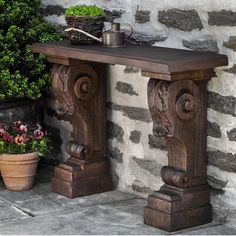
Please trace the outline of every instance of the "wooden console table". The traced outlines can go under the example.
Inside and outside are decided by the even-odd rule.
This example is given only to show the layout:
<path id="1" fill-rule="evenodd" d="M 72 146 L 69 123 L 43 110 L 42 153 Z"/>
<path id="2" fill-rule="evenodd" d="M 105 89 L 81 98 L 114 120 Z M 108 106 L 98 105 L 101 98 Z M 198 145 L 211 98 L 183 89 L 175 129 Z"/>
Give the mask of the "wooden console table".
<path id="1" fill-rule="evenodd" d="M 148 197 L 148 203 L 144 211 L 144 222 L 149 225 L 169 231 L 173 231 L 188 227 L 206 223 L 211 221 L 210 191 L 206 181 L 206 128 L 207 96 L 207 83 L 214 74 L 214 67 L 227 65 L 227 57 L 219 54 L 137 45 L 131 45 L 121 48 L 107 48 L 96 45 L 83 45 L 79 46 L 71 45 L 68 41 L 38 44 L 33 44 L 33 52 L 47 54 L 49 62 L 53 63 L 53 88 L 58 100 L 58 113 L 73 124 L 73 140 L 67 144 L 67 150 L 70 156 L 69 160 L 55 168 L 55 174 L 52 180 L 52 187 L 53 191 L 72 198 L 112 190 L 112 184 L 108 159 L 106 157 L 106 64 L 113 64 L 129 65 L 142 68 L 142 75 L 151 78 L 148 84 L 148 102 L 153 122 L 153 129 L 154 135 L 159 135 L 166 139 L 168 146 L 168 166 L 164 166 L 161 171 L 161 176 L 165 184 L 156 192 Z"/>

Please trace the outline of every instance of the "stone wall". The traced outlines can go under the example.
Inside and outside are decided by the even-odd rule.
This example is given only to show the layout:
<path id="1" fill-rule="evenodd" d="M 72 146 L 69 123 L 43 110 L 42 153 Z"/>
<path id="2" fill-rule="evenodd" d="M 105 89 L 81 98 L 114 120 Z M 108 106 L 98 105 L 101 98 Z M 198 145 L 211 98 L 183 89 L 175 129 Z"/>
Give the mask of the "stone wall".
<path id="1" fill-rule="evenodd" d="M 211 199 L 213 206 L 215 219 L 236 226 L 236 220 L 236 84 L 236 7 L 235 0 L 201 0 L 191 1 L 187 0 L 165 1 L 150 0 L 146 1 L 136 0 L 84 0 L 43 0 L 45 18 L 51 22 L 65 25 L 63 13 L 67 7 L 76 4 L 88 3 L 96 4 L 106 9 L 108 19 L 123 23 L 128 22 L 133 26 L 135 33 L 131 41 L 136 43 L 193 50 L 217 52 L 228 55 L 230 66 L 216 69 L 217 77 L 213 78 L 208 87 L 209 92 L 208 113 L 208 181 L 213 190 Z M 148 193 L 159 188 L 162 184 L 160 173 L 161 167 L 167 163 L 167 157 L 166 146 L 163 140 L 152 135 L 152 125 L 147 103 L 146 86 L 148 79 L 141 76 L 140 69 L 115 65 L 117 66 L 110 66 L 108 86 L 108 132 L 109 156 L 111 160 L 114 177 L 114 181 L 119 189 L 138 193 L 144 196 Z M 46 124 L 60 129 L 60 134 L 62 138 L 62 152 L 60 156 L 60 161 L 66 158 L 64 145 L 70 138 L 71 124 L 58 118 L 53 110 L 57 101 L 49 98 L 46 120 Z"/>

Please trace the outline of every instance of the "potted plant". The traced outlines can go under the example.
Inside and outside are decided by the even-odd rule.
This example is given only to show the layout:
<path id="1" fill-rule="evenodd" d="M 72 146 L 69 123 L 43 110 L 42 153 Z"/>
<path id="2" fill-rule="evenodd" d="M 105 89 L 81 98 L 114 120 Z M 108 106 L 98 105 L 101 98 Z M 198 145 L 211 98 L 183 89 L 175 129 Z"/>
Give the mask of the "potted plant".
<path id="1" fill-rule="evenodd" d="M 80 29 L 95 36 L 95 37 L 100 38 L 102 33 L 102 30 L 104 26 L 105 17 L 105 13 L 103 9 L 97 6 L 93 5 L 76 5 L 78 6 L 73 6 L 68 8 L 65 13 L 65 17 L 68 27 L 71 27 Z M 92 44 L 97 43 L 96 41 L 79 32 L 75 31 L 70 31 L 69 33 L 69 37 L 72 44 Z"/>
<path id="2" fill-rule="evenodd" d="M 55 41 L 61 39 L 61 34 L 57 32 L 55 26 L 44 21 L 40 12 L 41 2 L 40 0 L 22 0 L 18 1 L 6 0 L 0 0 L 0 56 L 0 120 L 5 121 L 21 119 L 31 120 L 38 119 L 41 107 L 40 104 L 40 99 L 45 88 L 48 87 L 51 82 L 50 70 L 45 56 L 32 53 L 31 46 L 34 42 L 38 42 Z"/>
<path id="3" fill-rule="evenodd" d="M 34 182 L 34 178 L 36 174 L 37 165 L 39 160 L 39 156 L 44 154 L 47 150 L 47 138 L 40 125 L 38 124 L 29 126 L 19 121 L 8 124 L 0 123 L 0 172 L 7 189 L 13 191 L 20 191 L 27 190 L 32 188 Z"/>

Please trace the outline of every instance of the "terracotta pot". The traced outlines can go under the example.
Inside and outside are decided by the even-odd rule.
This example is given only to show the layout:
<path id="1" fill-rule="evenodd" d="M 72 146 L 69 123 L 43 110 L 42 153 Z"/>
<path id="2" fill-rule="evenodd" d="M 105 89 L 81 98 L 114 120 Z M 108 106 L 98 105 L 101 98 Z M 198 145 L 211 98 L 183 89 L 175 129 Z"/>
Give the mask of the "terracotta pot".
<path id="1" fill-rule="evenodd" d="M 0 167 L 1 175 L 5 184 L 7 189 L 13 191 L 18 191 L 29 190 L 33 185 L 37 167 L 39 159 L 37 153 L 29 153 L 25 154 L 1 154 L 0 157 Z"/>

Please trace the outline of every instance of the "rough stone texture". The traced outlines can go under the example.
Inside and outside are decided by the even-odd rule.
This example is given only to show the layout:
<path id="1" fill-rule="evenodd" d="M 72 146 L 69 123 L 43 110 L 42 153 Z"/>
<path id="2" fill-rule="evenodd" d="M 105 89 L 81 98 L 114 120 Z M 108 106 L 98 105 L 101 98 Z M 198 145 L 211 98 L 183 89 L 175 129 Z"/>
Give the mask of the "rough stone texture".
<path id="1" fill-rule="evenodd" d="M 230 36 L 228 41 L 223 43 L 224 46 L 228 48 L 234 50 L 232 51 L 236 51 L 236 36 Z"/>
<path id="2" fill-rule="evenodd" d="M 153 190 L 146 186 L 143 186 L 141 182 L 142 181 L 136 180 L 135 180 L 132 185 L 132 189 L 136 192 L 138 192 L 143 193 L 150 194 L 154 191 Z"/>
<path id="3" fill-rule="evenodd" d="M 228 153 L 224 153 L 220 151 L 213 151 L 209 150 L 207 153 L 208 159 L 208 163 L 212 165 L 217 166 L 220 170 L 232 172 L 236 172 L 236 154 Z"/>
<path id="4" fill-rule="evenodd" d="M 236 97 L 228 96 L 223 96 L 214 92 L 210 91 L 208 93 L 208 107 L 213 109 L 219 112 L 226 113 L 224 114 L 229 114 L 233 116 L 236 116 Z"/>
<path id="5" fill-rule="evenodd" d="M 213 137 L 217 138 L 221 138 L 221 133 L 220 126 L 215 122 L 209 122 L 208 120 L 207 125 L 207 135 Z"/>
<path id="6" fill-rule="evenodd" d="M 219 50 L 217 41 L 212 39 L 207 39 L 209 40 L 193 40 L 187 41 L 189 40 L 183 40 L 183 45 L 187 48 L 197 51 L 205 51 L 218 52 Z"/>
<path id="7" fill-rule="evenodd" d="M 150 174 L 156 176 L 160 176 L 160 171 L 162 167 L 163 166 L 159 164 L 152 160 L 144 159 L 140 159 L 134 156 L 134 157 L 131 158 L 136 162 L 138 166 L 146 171 Z"/>
<path id="8" fill-rule="evenodd" d="M 123 161 L 123 154 L 116 146 L 115 148 L 109 147 L 108 154 L 109 158 L 115 159 L 118 163 L 122 163 Z"/>
<path id="9" fill-rule="evenodd" d="M 165 47 L 189 49 L 183 46 L 183 41 L 198 43 L 190 45 L 192 50 L 203 50 L 216 51 L 215 41 L 219 49 L 219 53 L 226 54 L 229 60 L 229 67 L 220 67 L 216 69 L 217 78 L 213 78 L 209 84 L 209 91 L 208 120 L 219 125 L 221 132 L 221 138 L 218 133 L 212 135 L 220 138 L 208 136 L 207 141 L 208 149 L 235 155 L 236 151 L 235 141 L 229 140 L 227 134 L 236 127 L 235 101 L 236 93 L 235 67 L 236 55 L 234 51 L 223 46 L 223 42 L 229 41 L 229 36 L 236 36 L 235 27 L 223 26 L 217 26 L 217 24 L 234 24 L 236 8 L 235 0 L 219 1 L 212 1 L 200 0 L 196 1 L 180 0 L 173 1 L 169 0 L 163 1 L 119 0 L 94 0 L 93 4 L 105 8 L 108 22 L 115 18 L 115 22 L 130 23 L 134 29 L 134 34 L 128 42 L 135 44 L 144 44 Z M 167 165 L 167 158 L 166 145 L 159 143 L 163 140 L 155 141 L 152 149 L 149 144 L 150 140 L 149 134 L 152 134 L 152 121 L 148 110 L 146 86 L 149 78 L 142 77 L 140 68 L 135 68 L 128 66 L 113 65 L 108 68 L 109 74 L 107 79 L 108 95 L 108 101 L 112 109 L 108 109 L 108 120 L 120 126 L 124 130 L 123 142 L 118 142 L 116 138 L 109 139 L 108 148 L 118 148 L 123 155 L 123 162 L 119 163 L 111 158 L 113 176 L 116 175 L 117 187 L 126 191 L 141 193 L 132 188 L 134 180 L 140 188 L 144 186 L 153 190 L 158 190 L 162 183 L 160 175 L 152 175 L 135 162 L 131 157 L 135 156 L 144 162 L 152 160 L 157 165 Z M 208 165 L 208 175 L 229 183 L 222 189 L 213 188 L 212 202 L 215 218 L 222 222 L 236 226 L 236 189 L 236 172 L 222 171 L 216 166 Z M 65 147 L 66 142 L 71 139 L 70 133 L 71 129 L 70 125 L 52 113 L 50 117 L 46 112 L 46 123 L 53 127 L 58 128 L 63 142 L 61 147 L 63 160 L 67 157 Z M 60 5 L 65 9 L 72 5 L 79 4 L 91 4 L 91 0 L 42 0 L 44 6 L 51 5 Z M 138 96 L 131 96 L 118 92 L 115 88 L 118 81 L 132 85 Z M 144 25 L 135 21 L 136 9 L 150 11 L 150 21 Z M 50 22 L 59 24 L 62 32 L 66 24 L 63 14 L 58 16 L 55 10 L 55 14 L 46 16 L 45 19 Z M 130 139 L 130 132 L 135 130 L 142 132 L 141 143 L 133 143 Z M 159 11 L 163 12 L 164 16 L 165 24 L 157 20 Z M 215 22 L 213 27 L 209 25 L 213 18 Z M 51 110 L 55 110 L 56 101 L 54 106 L 50 106 Z M 234 48 L 233 41 L 229 47 Z M 111 27 L 106 22 L 106 28 Z M 214 16 L 211 15 L 214 10 Z"/>
<path id="10" fill-rule="evenodd" d="M 150 11 L 142 10 L 137 10 L 135 14 L 135 22 L 142 24 L 150 21 Z"/>
<path id="11" fill-rule="evenodd" d="M 221 26 L 236 26 L 236 12 L 235 12 L 228 10 L 222 9 L 224 10 L 218 11 L 216 11 L 208 12 L 209 17 L 208 22 L 209 25 L 214 26 L 212 25 Z"/>
<path id="12" fill-rule="evenodd" d="M 42 14 L 45 16 L 51 15 L 55 15 L 59 16 L 64 14 L 66 9 L 60 5 L 48 5 L 44 8 L 42 8 Z"/>
<path id="13" fill-rule="evenodd" d="M 195 10 L 185 10 L 173 9 L 169 9 L 171 10 L 163 11 L 159 11 L 158 16 L 158 21 L 164 24 L 168 27 L 172 27 L 177 28 L 184 31 L 191 31 L 196 29 L 201 30 L 203 27 L 202 23 L 197 11 Z"/>
<path id="14" fill-rule="evenodd" d="M 229 73 L 236 74 L 236 64 L 234 64 L 231 68 L 223 70 Z"/>
<path id="15" fill-rule="evenodd" d="M 154 135 L 149 134 L 148 136 L 149 140 L 149 144 L 150 148 L 155 148 L 167 151 L 167 146 L 166 142 L 163 138 L 154 136 Z"/>
<path id="16" fill-rule="evenodd" d="M 213 176 L 208 176 L 207 179 L 208 183 L 212 188 L 217 189 L 222 189 L 226 187 L 227 183 L 227 181 L 225 181 L 218 179 Z"/>
<path id="17" fill-rule="evenodd" d="M 124 94 L 129 94 L 131 96 L 133 95 L 138 96 L 138 93 L 134 91 L 133 86 L 130 84 L 119 81 L 118 81 L 116 85 L 116 88 L 115 89 L 120 92 Z"/>
<path id="18" fill-rule="evenodd" d="M 152 122 L 151 116 L 149 110 L 144 108 L 134 107 L 124 106 L 109 102 L 108 105 L 109 108 L 117 111 L 121 111 L 123 115 L 128 117 L 133 120 L 143 121 L 144 122 L 148 123 Z"/>
<path id="19" fill-rule="evenodd" d="M 134 33 L 131 37 L 127 38 L 127 41 L 132 44 L 149 45 L 151 46 L 152 45 L 157 42 L 162 42 L 166 40 L 167 38 L 167 36 L 165 35 L 147 35 L 140 33 Z"/>
<path id="20" fill-rule="evenodd" d="M 124 73 L 130 74 L 131 73 L 137 73 L 141 70 L 139 68 L 131 66 L 126 66 L 124 70 Z"/>
<path id="21" fill-rule="evenodd" d="M 229 140 L 232 141 L 236 141 L 236 128 L 233 129 L 229 131 L 227 131 L 227 135 Z"/>
<path id="22" fill-rule="evenodd" d="M 121 17 L 124 12 L 123 10 L 115 10 L 111 11 L 105 10 L 106 18 L 107 21 L 112 22 L 116 19 L 118 18 L 122 18 Z"/>
<path id="23" fill-rule="evenodd" d="M 116 138 L 118 142 L 122 143 L 124 142 L 123 138 L 124 134 L 124 132 L 121 126 L 110 121 L 107 121 L 107 135 L 109 139 L 111 139 Z"/>
<path id="24" fill-rule="evenodd" d="M 53 161 L 56 164 L 58 164 L 59 161 L 57 157 L 62 153 L 61 148 L 62 142 L 60 134 L 60 130 L 51 126 L 47 125 L 45 125 L 45 129 L 47 130 L 47 135 L 49 138 L 49 143 L 50 141 L 48 152 L 45 159 Z"/>
<path id="25" fill-rule="evenodd" d="M 142 133 L 140 131 L 136 130 L 132 131 L 130 133 L 130 140 L 134 143 L 136 144 L 140 142 L 141 137 Z"/>

